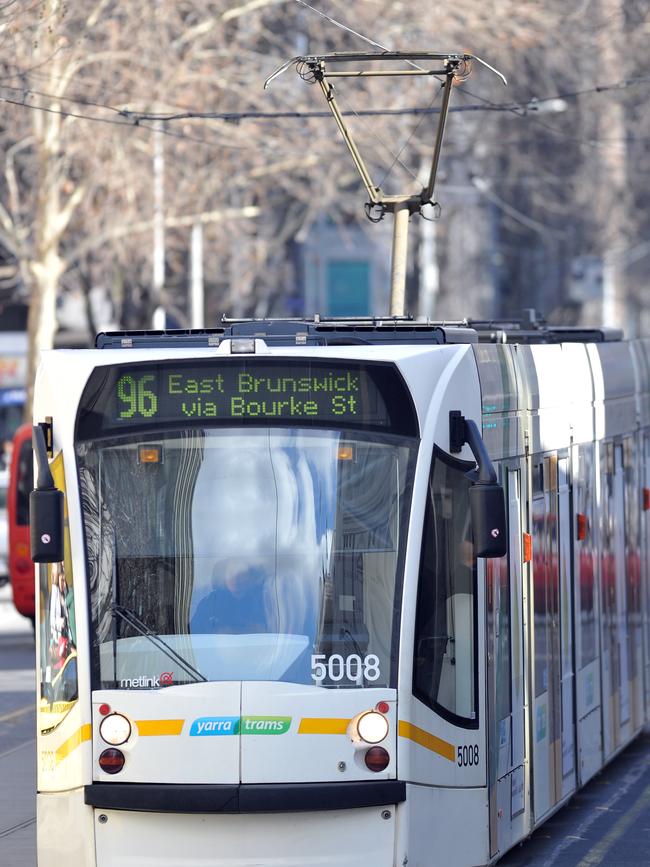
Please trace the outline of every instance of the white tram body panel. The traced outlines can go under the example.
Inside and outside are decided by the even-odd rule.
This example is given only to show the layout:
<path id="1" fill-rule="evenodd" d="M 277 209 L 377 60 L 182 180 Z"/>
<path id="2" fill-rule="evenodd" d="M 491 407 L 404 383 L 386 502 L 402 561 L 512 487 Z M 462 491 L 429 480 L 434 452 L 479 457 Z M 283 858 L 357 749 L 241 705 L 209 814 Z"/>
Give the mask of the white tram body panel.
<path id="1" fill-rule="evenodd" d="M 649 561 L 650 519 L 650 343 L 580 339 L 481 343 L 466 329 L 427 341 L 404 326 L 404 340 L 373 341 L 372 328 L 346 346 L 343 328 L 331 345 L 288 345 L 256 322 L 254 344 L 235 352 L 236 331 L 211 347 L 175 346 L 173 338 L 145 347 L 45 352 L 37 378 L 33 421 L 50 425 L 52 474 L 66 501 L 65 562 L 40 566 L 37 645 L 40 678 L 38 750 L 38 867 L 55 867 L 67 856 L 77 867 L 286 865 L 472 867 L 493 862 L 542 822 L 641 730 L 650 709 Z M 504 490 L 509 554 L 501 559 L 475 559 L 465 476 L 476 464 L 471 448 L 450 439 L 450 412 L 476 422 Z M 216 627 L 201 606 L 221 588 L 215 576 L 243 558 L 258 578 L 269 564 L 265 544 L 273 545 L 274 588 L 270 597 L 276 629 Z M 260 379 L 237 379 L 256 391 L 252 417 L 230 418 L 216 426 L 205 396 L 215 381 L 239 410 L 244 398 L 217 379 L 229 367 Z M 296 376 L 313 388 L 339 388 L 345 396 L 320 418 L 319 396 L 274 402 L 273 388 L 300 388 Z M 385 765 L 372 769 L 366 757 L 374 742 L 360 737 L 359 719 L 369 711 L 383 716 Z M 111 747 L 99 728 L 114 713 L 128 721 L 128 737 Z M 312 414 L 310 425 L 272 417 L 277 412 Z M 199 426 L 168 414 L 184 413 L 209 412 Z M 354 419 L 349 394 L 352 382 L 362 391 Z M 191 402 L 169 397 L 182 387 L 196 388 Z M 147 571 L 146 594 L 138 591 L 138 570 Z M 164 371 L 170 394 L 156 393 Z M 121 429 L 112 403 L 122 399 Z M 315 605 L 315 633 L 305 626 Z"/>

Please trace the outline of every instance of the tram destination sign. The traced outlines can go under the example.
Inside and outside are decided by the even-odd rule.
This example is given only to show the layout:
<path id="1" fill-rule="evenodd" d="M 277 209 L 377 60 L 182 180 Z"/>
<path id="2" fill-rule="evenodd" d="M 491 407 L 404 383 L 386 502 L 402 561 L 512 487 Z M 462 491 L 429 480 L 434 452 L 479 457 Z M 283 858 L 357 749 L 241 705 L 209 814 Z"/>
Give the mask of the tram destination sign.
<path id="1" fill-rule="evenodd" d="M 113 366 L 95 370 L 83 395 L 78 433 L 83 437 L 155 424 L 242 423 L 338 424 L 413 433 L 414 416 L 411 400 L 400 376 L 391 364 L 376 363 L 309 361 L 242 360 L 186 361 Z"/>

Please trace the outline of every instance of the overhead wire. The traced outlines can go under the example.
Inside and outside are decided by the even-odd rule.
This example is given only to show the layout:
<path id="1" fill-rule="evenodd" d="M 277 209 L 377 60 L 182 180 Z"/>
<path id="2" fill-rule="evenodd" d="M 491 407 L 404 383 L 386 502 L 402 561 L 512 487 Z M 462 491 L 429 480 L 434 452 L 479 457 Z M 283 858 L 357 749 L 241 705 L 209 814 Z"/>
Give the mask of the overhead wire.
<path id="1" fill-rule="evenodd" d="M 525 101 L 505 103 L 497 103 L 484 96 L 475 93 L 465 88 L 458 90 L 460 95 L 474 98 L 486 106 L 486 110 L 490 110 L 528 114 L 535 112 L 539 105 L 556 100 L 565 100 L 574 99 L 585 95 L 605 93 L 617 90 L 625 90 L 640 84 L 650 83 L 650 74 L 623 79 L 612 83 L 597 85 L 581 89 L 557 93 L 551 96 L 541 97 L 533 96 Z"/>
<path id="2" fill-rule="evenodd" d="M 96 101 L 86 97 L 52 94 L 25 86 L 19 87 L 0 83 L 0 89 L 23 94 L 23 101 L 0 95 L 0 100 L 12 105 L 98 123 L 138 127 L 151 131 L 159 128 L 164 135 L 210 147 L 245 147 L 228 143 L 216 142 L 184 132 L 173 131 L 161 125 L 181 120 L 218 120 L 237 123 L 244 120 L 277 120 L 323 118 L 332 117 L 329 111 L 264 112 L 260 111 L 226 112 L 210 112 L 190 110 L 170 113 L 156 112 L 143 112 Z M 497 103 L 464 87 L 457 90 L 460 95 L 478 100 L 478 104 L 451 106 L 448 112 L 457 113 L 483 111 L 510 113 L 527 118 L 554 135 L 591 146 L 623 145 L 647 141 L 645 137 L 631 136 L 620 139 L 590 139 L 569 134 L 539 118 L 536 113 L 543 104 L 557 100 L 569 100 L 590 94 L 598 94 L 624 90 L 650 81 L 650 76 L 639 76 L 610 83 L 560 93 L 545 97 L 532 97 L 524 102 Z M 426 108 L 416 107 L 385 109 L 349 110 L 341 112 L 346 116 L 353 116 L 358 118 L 388 116 L 420 116 L 421 118 L 409 140 L 421 124 L 425 115 L 440 113 L 440 108 L 430 105 Z M 105 118 L 32 103 L 28 100 L 30 96 L 94 108 L 116 114 L 119 118 Z M 389 49 L 301 0 L 293 0 L 332 24 L 382 51 Z M 34 73 L 35 67 L 30 70 L 19 70 L 7 77 L 24 79 Z M 393 162 L 386 177 L 398 161 L 412 176 L 413 174 L 399 158 L 406 145 L 396 155 L 391 151 Z"/>
<path id="3" fill-rule="evenodd" d="M 35 104 L 26 100 L 14 99 L 0 94 L 0 102 L 24 109 L 43 112 L 86 121 L 155 132 L 156 115 L 137 114 L 129 110 L 117 110 L 121 118 L 106 118 Z M 210 119 L 228 122 L 238 122 L 242 120 L 276 120 L 320 118 L 332 118 L 329 111 L 314 112 L 233 112 L 191 113 L 186 119 L 206 120 Z M 602 148 L 635 144 L 648 144 L 650 136 L 629 136 L 622 138 L 589 138 L 572 135 L 543 121 L 531 112 L 517 115 L 543 128 L 552 135 L 581 144 Z M 344 116 L 366 117 L 387 116 L 431 115 L 439 113 L 440 109 L 435 108 L 416 108 L 369 110 L 342 110 Z M 245 150 L 248 146 L 244 144 L 211 140 L 184 132 L 180 132 L 161 126 L 159 131 L 166 137 L 195 143 L 207 147 Z M 449 108 L 450 113 L 474 112 L 478 111 L 511 112 L 511 107 L 471 105 Z M 158 121 L 166 122 L 180 119 L 175 117 L 159 117 Z M 399 160 L 400 164 L 414 177 L 413 173 Z M 52 96 L 53 101 L 62 101 L 60 97 Z M 391 152 L 392 157 L 399 156 L 403 148 L 396 155 Z M 116 110 L 113 106 L 106 109 Z"/>
<path id="4" fill-rule="evenodd" d="M 479 179 L 475 178 L 474 185 L 481 194 L 490 201 L 504 213 L 516 222 L 525 226 L 535 232 L 552 238 L 559 239 L 563 237 L 563 231 L 554 228 L 546 225 L 532 218 L 501 198 L 500 196 L 493 191 L 488 183 L 478 183 Z"/>
<path id="5" fill-rule="evenodd" d="M 389 47 L 377 42 L 346 25 L 312 6 L 303 0 L 293 0 L 298 4 L 321 17 L 338 28 L 348 33 L 357 37 L 368 44 L 381 50 L 386 52 L 391 50 Z M 416 64 L 409 60 L 404 60 L 409 66 L 419 69 L 421 68 Z"/>
<path id="6" fill-rule="evenodd" d="M 348 26 L 319 10 L 315 8 L 303 0 L 293 0 L 301 6 L 318 15 L 335 26 L 359 38 L 368 44 L 384 51 L 389 51 L 387 47 L 354 30 Z"/>
<path id="7" fill-rule="evenodd" d="M 6 103 L 35 110 L 39 110 L 94 122 L 136 126 L 155 131 L 156 127 L 148 127 L 148 122 L 169 123 L 180 120 L 222 120 L 228 122 L 238 122 L 242 120 L 275 120 L 325 118 L 332 116 L 329 111 L 266 112 L 258 111 L 230 112 L 203 112 L 191 110 L 171 113 L 153 112 L 139 112 L 79 97 L 51 94 L 24 87 L 18 88 L 0 84 L 0 87 L 27 95 L 32 94 L 43 98 L 70 102 L 112 112 L 124 119 L 119 121 L 56 109 L 51 106 L 35 105 L 26 101 L 12 100 L 5 97 L 0 97 Z M 648 140 L 634 136 L 621 139 L 589 139 L 573 136 L 539 119 L 535 113 L 544 103 L 559 99 L 566 100 L 593 93 L 604 93 L 616 90 L 623 90 L 641 83 L 650 82 L 650 76 L 639 76 L 633 78 L 540 98 L 532 97 L 525 102 L 498 103 L 464 88 L 457 89 L 461 96 L 470 96 L 479 101 L 480 105 L 451 106 L 448 113 L 456 113 L 480 111 L 507 112 L 528 118 L 555 135 L 594 146 L 605 144 L 625 144 Z M 347 33 L 382 51 L 391 51 L 389 47 L 371 38 L 318 9 L 303 0 L 293 0 L 299 5 Z M 400 109 L 373 109 L 344 111 L 344 115 L 357 117 L 426 115 L 439 113 L 441 109 L 430 106 L 426 108 L 412 107 Z M 224 145 L 184 133 L 175 133 L 163 127 L 162 131 L 165 135 L 209 146 Z M 26 70 L 18 70 L 11 78 L 33 74 L 41 66 Z M 417 66 L 410 61 L 406 61 L 412 66 Z"/>
<path id="8" fill-rule="evenodd" d="M 551 132 L 556 132 L 556 128 L 541 121 L 536 117 L 531 117 L 532 111 L 537 110 L 539 105 L 552 99 L 559 100 L 573 99 L 588 93 L 602 93 L 617 89 L 621 90 L 639 83 L 650 81 L 650 76 L 627 80 L 623 80 L 614 84 L 599 86 L 539 100 L 530 100 L 526 103 L 505 105 L 497 104 L 486 98 L 465 89 L 461 93 L 476 99 L 483 104 L 484 110 L 488 110 L 513 113 L 519 116 L 528 117 Z M 554 231 L 518 211 L 501 199 L 489 187 L 482 190 L 483 194 L 513 219 L 537 231 L 553 235 Z M 355 31 L 315 9 L 303 0 L 295 0 L 301 5 L 321 16 L 335 25 L 351 33 L 365 41 L 385 51 L 389 50 L 384 46 Z M 410 140 L 412 135 L 395 158 L 384 179 L 388 177 L 397 160 L 403 165 L 399 157 Z M 413 135 L 422 122 L 421 118 L 414 131 Z M 622 143 L 635 140 L 627 138 Z M 428 113 L 434 112 L 430 105 Z M 610 139 L 610 143 L 621 143 Z M 474 111 L 479 107 L 472 107 Z M 454 111 L 452 107 L 447 111 Z"/>
<path id="9" fill-rule="evenodd" d="M 398 161 L 401 166 L 406 168 L 408 173 L 417 181 L 421 180 L 409 168 L 405 166 L 401 159 L 402 154 L 418 132 L 424 122 L 426 115 L 422 114 L 407 139 L 402 146 L 395 157 L 392 164 L 388 168 L 382 178 L 379 182 L 378 186 L 382 188 L 392 171 Z M 436 92 L 435 91 L 428 107 L 429 109 L 433 107 L 433 103 L 438 99 L 444 86 L 442 83 Z"/>
<path id="10" fill-rule="evenodd" d="M 190 110 L 170 113 L 156 112 L 140 112 L 83 97 L 52 94 L 25 86 L 15 87 L 3 83 L 0 76 L 0 101 L 24 109 L 41 111 L 90 122 L 143 129 L 154 133 L 158 127 L 164 135 L 210 147 L 224 147 L 228 145 L 169 129 L 163 125 L 184 120 L 212 120 L 235 123 L 247 120 L 274 120 L 330 118 L 330 111 L 306 111 L 276 112 L 251 111 L 233 112 L 207 112 Z M 554 135 L 593 146 L 623 145 L 648 141 L 645 137 L 632 136 L 618 139 L 589 139 L 569 134 L 539 117 L 537 113 L 539 107 L 554 100 L 574 100 L 586 95 L 621 91 L 650 82 L 649 75 L 630 78 L 543 97 L 532 97 L 525 101 L 502 103 L 495 102 L 464 87 L 456 90 L 462 97 L 475 99 L 478 104 L 451 106 L 448 113 L 482 112 L 509 113 L 529 120 Z M 415 116 L 419 119 L 409 137 L 396 154 L 380 139 L 381 144 L 394 159 L 379 185 L 384 183 L 397 163 L 417 180 L 415 175 L 402 161 L 400 157 L 421 126 L 427 116 L 440 113 L 441 109 L 432 105 L 438 95 L 438 90 L 429 106 L 385 109 L 345 110 L 342 114 L 360 119 L 366 117 Z M 338 28 L 382 51 L 390 49 L 319 10 L 303 0 L 294 0 L 297 4 L 319 16 Z M 111 113 L 116 117 L 102 117 L 30 102 L 30 96 L 59 103 L 63 102 Z M 35 71 L 43 65 L 8 76 L 23 80 L 31 76 L 44 78 L 46 74 Z M 481 191 L 503 210 L 510 207 L 490 189 Z M 23 100 L 4 95 L 2 91 L 23 94 Z M 512 219 L 520 219 L 524 214 L 509 212 Z M 535 227 L 538 231 L 548 232 L 548 228 L 540 225 Z"/>
<path id="11" fill-rule="evenodd" d="M 641 84 L 650 83 L 650 76 L 640 76 L 630 79 L 624 79 L 618 82 L 570 91 L 543 98 L 534 97 L 526 103 L 499 104 L 477 94 L 464 90 L 459 90 L 460 96 L 476 98 L 485 103 L 485 110 L 508 111 L 519 117 L 525 118 L 534 124 L 543 128 L 555 136 L 581 144 L 602 148 L 612 145 L 620 146 L 635 143 L 644 143 L 650 141 L 650 137 L 638 136 L 629 136 L 622 138 L 589 138 L 569 133 L 541 119 L 537 113 L 539 106 L 556 101 L 565 101 L 587 95 L 592 95 L 624 90 Z M 474 106 L 465 106 L 464 109 L 474 109 Z"/>
<path id="12" fill-rule="evenodd" d="M 51 114 L 55 114 L 63 117 L 116 126 L 145 129 L 150 132 L 159 132 L 167 137 L 188 141 L 210 147 L 239 148 L 245 148 L 245 146 L 213 141 L 162 127 L 158 131 L 155 126 L 148 123 L 146 118 L 142 119 L 138 117 L 131 118 L 128 112 L 109 106 L 102 106 L 103 108 L 117 111 L 123 119 L 111 118 L 104 118 L 56 108 L 51 106 L 35 105 L 25 100 L 19 100 L 4 96 L 0 94 L 0 102 L 19 107 Z M 65 101 L 64 97 L 50 96 L 55 101 Z M 0 90 L 5 86 L 0 85 Z M 70 99 L 66 101 L 76 101 Z"/>
<path id="13" fill-rule="evenodd" d="M 1 97 L 6 102 L 36 110 L 47 110 L 91 121 L 137 126 L 150 122 L 173 122 L 181 120 L 221 120 L 228 121 L 327 118 L 332 116 L 329 111 L 241 111 L 237 112 L 201 111 L 190 110 L 172 113 L 156 112 L 143 112 L 96 101 L 80 96 L 68 96 L 50 93 L 27 87 L 18 87 L 0 83 L 0 90 L 7 90 L 27 96 L 36 96 L 58 102 L 67 102 L 105 110 L 119 115 L 122 121 L 117 121 L 76 112 L 68 112 L 28 102 Z M 463 88 L 457 88 L 458 95 L 476 98 L 480 103 L 460 106 L 450 106 L 449 113 L 460 113 L 484 111 L 499 113 L 514 113 L 520 116 L 535 119 L 539 106 L 549 102 L 572 99 L 585 95 L 621 91 L 650 81 L 649 75 L 567 92 L 561 92 L 543 97 L 532 96 L 526 101 L 498 103 Z M 344 114 L 362 116 L 398 116 L 438 114 L 441 108 L 430 107 L 415 107 L 356 110 L 349 110 Z"/>
<path id="14" fill-rule="evenodd" d="M 650 138 L 637 137 L 617 138 L 588 138 L 585 136 L 579 136 L 573 135 L 540 119 L 539 117 L 530 117 L 532 123 L 544 129 L 557 137 L 561 138 L 566 141 L 570 141 L 595 148 L 605 148 L 611 146 L 625 146 L 629 144 L 634 143 L 649 141 Z"/>

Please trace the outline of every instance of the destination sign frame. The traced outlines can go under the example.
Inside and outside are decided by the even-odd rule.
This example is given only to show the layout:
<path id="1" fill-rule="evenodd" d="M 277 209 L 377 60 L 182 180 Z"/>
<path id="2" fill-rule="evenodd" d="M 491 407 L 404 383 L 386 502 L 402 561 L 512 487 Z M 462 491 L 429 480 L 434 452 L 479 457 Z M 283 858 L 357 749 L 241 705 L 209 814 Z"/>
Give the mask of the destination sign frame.
<path id="1" fill-rule="evenodd" d="M 418 436 L 417 420 L 412 400 L 402 376 L 393 363 L 334 360 L 301 358 L 226 358 L 161 360 L 95 367 L 82 396 L 77 421 L 77 439 L 86 440 L 163 427 L 265 425 L 359 428 L 412 436 Z"/>

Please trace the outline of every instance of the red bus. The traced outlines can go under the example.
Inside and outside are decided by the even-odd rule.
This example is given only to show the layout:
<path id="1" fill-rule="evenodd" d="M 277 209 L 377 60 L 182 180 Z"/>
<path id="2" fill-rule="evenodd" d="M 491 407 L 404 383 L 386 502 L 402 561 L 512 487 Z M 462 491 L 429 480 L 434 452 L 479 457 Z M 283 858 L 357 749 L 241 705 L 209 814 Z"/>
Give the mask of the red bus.
<path id="1" fill-rule="evenodd" d="M 29 517 L 29 496 L 33 486 L 32 429 L 30 424 L 25 424 L 18 428 L 14 437 L 9 477 L 8 498 L 9 540 L 9 575 L 12 586 L 14 604 L 19 612 L 34 622 L 35 610 L 34 566 L 30 556 Z"/>

